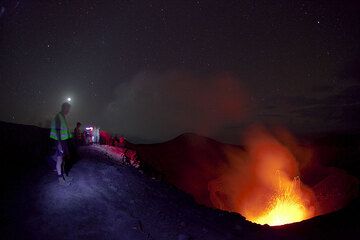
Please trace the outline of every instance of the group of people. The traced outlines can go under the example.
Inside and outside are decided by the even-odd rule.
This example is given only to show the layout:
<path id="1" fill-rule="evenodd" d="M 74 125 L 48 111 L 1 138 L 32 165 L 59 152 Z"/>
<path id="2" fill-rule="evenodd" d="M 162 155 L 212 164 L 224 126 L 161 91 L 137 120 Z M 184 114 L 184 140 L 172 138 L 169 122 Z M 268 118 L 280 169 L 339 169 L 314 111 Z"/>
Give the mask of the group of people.
<path id="1" fill-rule="evenodd" d="M 75 143 L 77 146 L 82 145 L 86 145 L 94 143 L 96 144 L 100 143 L 100 128 L 93 126 L 95 127 L 88 127 L 83 131 L 81 131 L 81 125 L 83 125 L 79 122 L 78 122 L 74 130 L 74 139 Z"/>
<path id="2" fill-rule="evenodd" d="M 51 123 L 50 136 L 53 152 L 50 158 L 52 163 L 55 162 L 57 175 L 60 185 L 70 185 L 72 178 L 68 176 L 68 172 L 64 164 L 70 160 L 72 146 L 77 147 L 83 145 L 96 144 L 100 143 L 114 146 L 122 148 L 126 148 L 127 143 L 124 137 L 116 135 L 112 137 L 104 131 L 100 132 L 100 128 L 94 126 L 85 128 L 83 132 L 81 128 L 82 123 L 78 122 L 72 134 L 66 120 L 66 117 L 70 111 L 71 107 L 70 102 L 66 102 L 61 105 L 61 109 L 59 113 L 57 113 Z M 130 159 L 136 159 L 136 154 L 134 151 L 126 149 L 125 153 L 128 153 Z"/>
<path id="3" fill-rule="evenodd" d="M 95 128 L 87 129 L 83 132 L 81 130 L 81 124 L 82 123 L 78 122 L 74 130 L 74 134 L 71 132 L 66 120 L 66 117 L 70 111 L 71 107 L 70 102 L 66 102 L 61 105 L 61 109 L 59 113 L 57 113 L 51 123 L 50 135 L 51 143 L 53 151 L 51 156 L 51 160 L 55 162 L 58 179 L 60 185 L 71 185 L 72 178 L 68 174 L 68 169 L 65 168 L 65 162 L 69 162 L 71 154 L 71 150 L 70 150 L 73 146 L 77 147 L 84 144 L 95 143 L 99 143 L 99 128 Z"/>

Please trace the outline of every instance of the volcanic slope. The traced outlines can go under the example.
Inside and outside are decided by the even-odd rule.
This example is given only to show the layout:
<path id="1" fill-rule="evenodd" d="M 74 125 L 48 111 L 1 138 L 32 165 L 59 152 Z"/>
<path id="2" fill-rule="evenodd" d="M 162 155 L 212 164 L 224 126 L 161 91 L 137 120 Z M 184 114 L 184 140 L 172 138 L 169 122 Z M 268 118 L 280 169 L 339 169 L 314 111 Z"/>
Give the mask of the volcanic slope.
<path id="1" fill-rule="evenodd" d="M 318 239 L 324 237 L 336 239 L 341 236 L 354 237 L 358 234 L 358 221 L 352 221 L 351 217 L 360 218 L 358 199 L 348 207 L 338 212 L 306 221 L 302 224 L 293 224 L 286 228 L 275 229 L 250 223 L 239 215 L 204 207 L 196 203 L 191 197 L 165 182 L 152 178 L 133 167 L 111 163 L 108 155 L 95 150 L 91 147 L 84 148 L 81 156 L 72 168 L 70 173 L 74 177 L 72 186 L 62 187 L 58 185 L 55 173 L 48 169 L 45 158 L 48 153 L 48 129 L 0 122 L 1 170 L 0 227 L 2 239 L 162 239 L 279 239 L 283 238 L 300 239 Z M 340 230 L 338 234 L 336 228 Z"/>

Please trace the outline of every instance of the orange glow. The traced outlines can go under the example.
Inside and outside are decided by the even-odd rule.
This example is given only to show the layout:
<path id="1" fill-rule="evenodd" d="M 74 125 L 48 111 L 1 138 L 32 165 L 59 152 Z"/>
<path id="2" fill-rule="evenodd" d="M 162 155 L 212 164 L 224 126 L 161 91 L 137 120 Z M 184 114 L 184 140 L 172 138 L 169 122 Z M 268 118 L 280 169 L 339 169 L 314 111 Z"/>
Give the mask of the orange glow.
<path id="1" fill-rule="evenodd" d="M 260 224 L 267 224 L 273 226 L 297 222 L 337 210 L 343 207 L 358 195 L 358 179 L 347 174 L 342 170 L 331 167 L 325 167 L 320 164 L 320 157 L 312 146 L 304 142 L 300 142 L 285 129 L 280 127 L 269 128 L 259 125 L 253 125 L 242 136 L 241 146 L 223 144 L 211 139 L 192 134 L 185 134 L 173 140 L 162 144 L 146 145 L 138 145 L 137 150 L 144 161 L 158 171 L 164 173 L 164 179 L 175 185 L 180 189 L 192 195 L 198 203 L 226 211 L 238 213 L 250 221 Z M 330 150 L 329 155 L 335 152 Z"/>
<path id="2" fill-rule="evenodd" d="M 279 189 L 274 195 L 265 211 L 259 215 L 254 217 L 251 217 L 247 220 L 260 224 L 267 224 L 271 226 L 281 225 L 289 223 L 298 222 L 306 219 L 311 217 L 311 213 L 306 207 L 306 205 L 301 198 L 300 189 L 300 179 L 296 178 L 289 183 L 284 184 L 279 177 Z"/>
<path id="3" fill-rule="evenodd" d="M 245 140 L 245 153 L 235 152 L 225 148 L 229 162 L 229 166 L 223 170 L 218 178 L 211 181 L 208 186 L 211 201 L 214 206 L 221 209 L 241 213 L 247 220 L 260 224 L 267 224 L 272 226 L 298 222 L 313 217 L 314 213 L 315 200 L 313 191 L 299 180 L 299 163 L 301 159 L 297 158 L 294 150 L 274 135 L 261 126 L 256 126 L 249 130 Z"/>

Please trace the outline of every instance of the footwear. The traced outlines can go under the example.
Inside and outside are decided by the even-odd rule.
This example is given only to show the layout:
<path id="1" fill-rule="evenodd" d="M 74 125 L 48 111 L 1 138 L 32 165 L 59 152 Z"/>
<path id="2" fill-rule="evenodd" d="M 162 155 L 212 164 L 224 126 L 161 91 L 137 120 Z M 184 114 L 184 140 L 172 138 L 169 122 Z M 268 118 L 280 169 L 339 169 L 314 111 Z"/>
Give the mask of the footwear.
<path id="1" fill-rule="evenodd" d="M 71 183 L 65 180 L 63 177 L 59 177 L 58 179 L 59 183 L 59 185 L 64 186 L 69 186 Z"/>
<path id="2" fill-rule="evenodd" d="M 73 180 L 73 177 L 67 176 L 69 175 L 64 175 L 65 181 L 70 182 Z"/>

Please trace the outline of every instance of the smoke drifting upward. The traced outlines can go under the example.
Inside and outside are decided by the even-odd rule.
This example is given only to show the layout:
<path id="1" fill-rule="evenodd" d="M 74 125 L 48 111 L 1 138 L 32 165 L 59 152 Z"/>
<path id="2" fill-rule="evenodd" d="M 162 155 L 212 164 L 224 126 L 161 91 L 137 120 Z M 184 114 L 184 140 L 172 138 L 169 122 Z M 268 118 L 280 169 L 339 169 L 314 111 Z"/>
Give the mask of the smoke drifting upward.
<path id="1" fill-rule="evenodd" d="M 194 132 L 210 136 L 217 133 L 228 124 L 240 122 L 243 118 L 248 107 L 248 103 L 244 89 L 239 80 L 228 74 L 223 74 L 212 77 L 206 79 L 182 72 L 174 71 L 163 73 L 143 72 L 138 74 L 132 79 L 117 86 L 115 90 L 115 98 L 108 106 L 104 115 L 109 117 L 107 125 L 120 127 L 117 129 L 110 129 L 129 136 L 141 136 L 145 139 L 168 139 L 184 132 Z"/>
<path id="2" fill-rule="evenodd" d="M 285 128 L 266 128 L 261 125 L 252 125 L 243 136 L 243 146 L 220 143 L 212 139 L 194 134 L 184 134 L 172 140 L 159 144 L 136 144 L 136 150 L 143 163 L 152 166 L 167 181 L 193 196 L 196 201 L 202 204 L 224 210 L 239 213 L 247 219 L 260 224 L 279 225 L 296 222 L 340 209 L 357 196 L 358 180 L 339 169 L 322 165 L 319 153 L 310 145 L 302 145 Z"/>
<path id="3" fill-rule="evenodd" d="M 216 207 L 222 209 L 240 213 L 248 219 L 257 223 L 273 225 L 280 225 L 286 223 L 300 221 L 314 216 L 315 207 L 314 195 L 311 189 L 302 184 L 298 177 L 300 174 L 299 164 L 306 161 L 306 154 L 300 154 L 301 149 L 295 149 L 295 145 L 291 143 L 290 135 L 284 132 L 279 132 L 276 134 L 272 134 L 260 126 L 254 126 L 248 130 L 244 141 L 245 143 L 246 154 L 240 155 L 230 149 L 225 149 L 228 159 L 229 166 L 224 169 L 219 178 L 209 182 L 209 191 L 212 203 Z M 296 155 L 301 158 L 296 159 Z"/>

